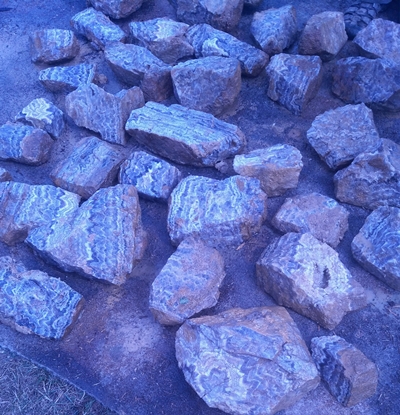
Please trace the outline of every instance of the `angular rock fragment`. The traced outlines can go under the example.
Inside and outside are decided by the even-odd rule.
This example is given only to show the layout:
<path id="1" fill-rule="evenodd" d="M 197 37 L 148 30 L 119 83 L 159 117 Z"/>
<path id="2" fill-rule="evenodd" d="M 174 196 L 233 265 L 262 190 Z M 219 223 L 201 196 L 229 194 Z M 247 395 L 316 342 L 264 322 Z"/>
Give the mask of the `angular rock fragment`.
<path id="1" fill-rule="evenodd" d="M 128 159 L 124 161 L 120 168 L 119 177 L 119 182 L 123 184 L 130 184 L 135 186 L 140 196 L 152 200 L 167 201 L 172 191 L 181 179 L 181 172 L 174 166 L 161 159 L 142 151 L 138 151 L 133 153 Z"/>
<path id="2" fill-rule="evenodd" d="M 17 330 L 26 334 L 34 333 L 44 338 L 61 339 L 70 326 L 77 318 L 82 308 L 83 302 L 83 297 L 62 281 L 38 270 L 26 271 L 22 264 L 18 264 L 10 257 L 0 257 L 0 320 L 4 323 L 10 325 Z"/>
<path id="3" fill-rule="evenodd" d="M 309 318 L 328 329 L 334 329 L 348 312 L 353 311 L 366 306 L 367 300 L 363 288 L 352 277 L 350 273 L 340 260 L 337 253 L 328 245 L 319 241 L 309 233 L 287 233 L 266 248 L 256 265 L 258 280 L 266 292 L 272 296 L 279 305 L 284 305 Z"/>
<path id="4" fill-rule="evenodd" d="M 176 358 L 186 380 L 210 407 L 217 408 L 229 414 L 242 415 L 254 414 L 267 415 L 286 409 L 302 398 L 319 384 L 319 376 L 311 357 L 296 325 L 284 307 L 261 307 L 248 309 L 232 309 L 215 316 L 208 316 L 187 320 L 176 333 Z"/>
<path id="5" fill-rule="evenodd" d="M 12 177 L 10 173 L 5 169 L 0 167 L 0 182 L 12 181 Z"/>
<path id="6" fill-rule="evenodd" d="M 323 380 L 331 394 L 344 406 L 350 407 L 355 405 L 372 396 L 376 391 L 378 380 L 378 373 L 375 364 L 370 360 L 357 348 L 338 336 L 335 335 L 331 336 L 326 336 L 316 337 L 311 340 L 311 346 L 312 356 L 315 362 Z"/>
<path id="7" fill-rule="evenodd" d="M 374 123 L 372 111 L 363 104 L 357 105 L 347 105 L 333 110 L 329 110 L 315 118 L 310 128 L 307 132 L 307 138 L 309 142 L 324 162 L 332 169 L 336 169 L 351 162 L 359 153 L 366 151 L 373 151 L 380 147 L 382 143 Z"/>
<path id="8" fill-rule="evenodd" d="M 143 3 L 143 0 L 89 0 L 89 2 L 93 7 L 95 9 L 114 19 L 119 19 L 124 18 L 130 15 L 141 7 Z"/>
<path id="9" fill-rule="evenodd" d="M 126 124 L 126 131 L 140 143 L 147 147 L 156 154 L 181 164 L 188 164 L 198 166 L 214 166 L 218 161 L 223 160 L 240 152 L 246 144 L 246 140 L 242 132 L 237 126 L 218 120 L 210 114 L 189 109 L 179 105 L 166 106 L 148 101 L 145 106 L 132 112 Z"/>
<path id="10" fill-rule="evenodd" d="M 146 234 L 142 227 L 139 200 L 135 187 L 130 185 L 116 185 L 116 186 L 98 190 L 92 197 L 82 204 L 75 214 L 67 218 L 62 218 L 32 231 L 25 242 L 46 259 L 68 272 L 76 272 L 86 277 L 91 277 L 119 285 L 124 282 L 142 256 L 146 245 Z"/>

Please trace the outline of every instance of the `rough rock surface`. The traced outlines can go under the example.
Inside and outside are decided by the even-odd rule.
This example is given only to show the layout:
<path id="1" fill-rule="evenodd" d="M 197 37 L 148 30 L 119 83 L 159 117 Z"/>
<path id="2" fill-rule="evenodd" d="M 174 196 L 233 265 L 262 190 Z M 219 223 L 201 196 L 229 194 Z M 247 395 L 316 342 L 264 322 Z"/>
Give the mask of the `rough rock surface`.
<path id="1" fill-rule="evenodd" d="M 199 166 L 213 166 L 219 161 L 233 156 L 241 151 L 246 144 L 246 140 L 242 132 L 237 126 L 218 120 L 210 114 L 189 109 L 179 105 L 166 106 L 148 101 L 144 107 L 132 111 L 126 125 L 126 131 L 140 143 L 146 146 L 153 152 L 178 163 Z"/>
<path id="2" fill-rule="evenodd" d="M 177 64 L 171 71 L 174 93 L 177 100 L 180 104 L 189 108 L 210 113 L 214 115 L 220 115 L 233 107 L 237 100 L 241 87 L 241 68 L 238 60 L 234 59 L 217 56 L 212 56 L 201 58 Z"/>
<path id="3" fill-rule="evenodd" d="M 142 151 L 136 151 L 127 159 L 121 164 L 119 175 L 119 182 L 123 184 L 130 184 L 135 186 L 140 196 L 152 200 L 156 200 L 166 202 L 172 191 L 180 181 L 182 176 L 180 171 L 174 166 L 159 158 Z"/>
<path id="4" fill-rule="evenodd" d="M 282 105 L 296 115 L 300 115 L 304 107 L 317 93 L 322 81 L 322 60 L 317 56 L 288 55 L 282 53 L 272 57 L 269 64 L 266 68 L 266 72 L 268 77 L 268 87 L 267 91 L 268 97 Z"/>
<path id="5" fill-rule="evenodd" d="M 297 187 L 300 173 L 303 166 L 301 152 L 294 147 L 286 144 L 279 144 L 270 147 L 251 151 L 247 154 L 235 156 L 233 164 L 235 172 L 241 175 L 249 177 L 254 177 L 260 180 L 262 190 L 270 197 L 282 195 L 288 190 Z"/>
<path id="6" fill-rule="evenodd" d="M 310 128 L 307 132 L 307 139 L 312 146 L 325 163 L 333 170 L 350 163 L 359 153 L 366 151 L 373 151 L 380 147 L 382 143 L 375 125 L 372 111 L 363 104 L 357 105 L 348 105 L 331 110 L 329 110 L 315 118 Z"/>
<path id="7" fill-rule="evenodd" d="M 348 228 L 348 211 L 333 199 L 318 193 L 312 193 L 310 194 L 286 199 L 272 220 L 272 224 L 282 232 L 286 233 L 291 232 L 305 233 L 309 232 L 319 240 L 328 244 L 334 248 L 338 245 Z"/>
<path id="8" fill-rule="evenodd" d="M 186 238 L 168 260 L 152 284 L 150 295 L 149 306 L 151 311 L 159 323 L 167 325 L 181 324 L 187 319 L 204 309 L 212 307 L 217 303 L 219 296 L 219 288 L 225 276 L 223 256 L 215 249 L 207 246 L 202 240 L 194 238 Z"/>
<path id="9" fill-rule="evenodd" d="M 52 223 L 33 230 L 25 241 L 43 257 L 55 263 L 63 270 L 69 272 L 76 272 L 87 277 L 91 277 L 119 285 L 124 283 L 137 261 L 141 259 L 146 245 L 146 234 L 142 227 L 139 200 L 135 187 L 130 185 L 116 185 L 116 186 L 98 190 L 92 197 L 82 204 L 75 214 L 67 218 L 62 218 Z"/>
<path id="10" fill-rule="evenodd" d="M 230 414 L 241 415 L 255 414 L 260 415 L 272 415 L 291 406 L 319 384 L 319 376 L 311 357 L 296 325 L 286 310 L 281 307 L 262 307 L 246 309 L 232 309 L 215 316 L 208 316 L 187 320 L 176 333 L 176 357 L 187 381 L 200 397 L 204 399 L 208 406 L 217 408 Z"/>
<path id="11" fill-rule="evenodd" d="M 63 337 L 69 327 L 79 315 L 83 302 L 83 297 L 62 281 L 38 270 L 26 271 L 22 264 L 18 264 L 10 257 L 0 257 L 0 321 L 10 325 L 19 331 L 28 334 L 33 333 L 45 338 L 59 339 Z"/>
<path id="12" fill-rule="evenodd" d="M 139 9 L 143 5 L 143 0 L 89 0 L 89 2 L 93 7 L 95 9 L 114 19 L 119 19 L 124 18 L 128 16 Z"/>
<path id="13" fill-rule="evenodd" d="M 378 380 L 378 373 L 375 364 L 370 360 L 357 348 L 338 336 L 335 335 L 331 336 L 326 336 L 316 337 L 311 340 L 311 346 L 312 356 L 319 370 L 322 379 L 330 392 L 342 405 L 350 407 L 355 405 L 372 396 L 376 391 Z"/>
<path id="14" fill-rule="evenodd" d="M 218 244 L 232 245 L 239 244 L 248 239 L 259 230 L 267 215 L 267 197 L 261 189 L 259 180 L 240 176 L 233 176 L 221 181 L 209 178 L 197 176 L 190 176 L 183 179 L 172 192 L 169 203 L 169 209 L 167 223 L 168 230 L 173 244 L 177 245 L 186 237 L 196 235 L 211 243 Z"/>
<path id="15" fill-rule="evenodd" d="M 340 260 L 338 254 L 328 245 L 319 241 L 310 233 L 288 233 L 283 236 L 268 246 L 261 256 L 256 266 L 258 280 L 266 292 L 272 296 L 279 305 L 284 305 L 313 320 L 322 326 L 331 330 L 335 328 L 347 313 L 366 306 L 367 302 L 363 288 L 353 279 L 350 273 Z"/>
<path id="16" fill-rule="evenodd" d="M 11 176 L 10 172 L 5 169 L 1 167 L 0 168 L 0 182 L 10 181 L 12 180 L 12 176 Z"/>
<path id="17" fill-rule="evenodd" d="M 400 291 L 400 264 L 399 257 L 400 235 L 400 209 L 396 207 L 379 207 L 369 215 L 360 231 L 352 241 L 351 247 L 354 258 L 368 271 L 384 282 L 392 288 Z"/>

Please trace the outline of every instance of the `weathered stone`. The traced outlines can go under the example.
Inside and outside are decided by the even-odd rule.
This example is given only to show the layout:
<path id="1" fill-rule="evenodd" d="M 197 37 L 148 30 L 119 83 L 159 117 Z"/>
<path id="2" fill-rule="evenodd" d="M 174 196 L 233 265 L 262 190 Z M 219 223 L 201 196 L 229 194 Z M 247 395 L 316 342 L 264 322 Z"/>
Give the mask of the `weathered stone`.
<path id="1" fill-rule="evenodd" d="M 10 257 L 0 257 L 0 320 L 21 332 L 27 334 L 33 333 L 45 338 L 59 339 L 63 337 L 70 325 L 76 320 L 82 308 L 83 302 L 83 297 L 62 281 L 38 270 L 26 271 L 22 264 L 18 264 Z"/>
<path id="2" fill-rule="evenodd" d="M 177 248 L 155 279 L 151 287 L 149 305 L 151 311 L 159 323 L 167 325 L 181 324 L 187 319 L 204 309 L 212 307 L 217 303 L 219 296 L 219 288 L 225 276 L 223 257 L 216 249 L 209 247 L 201 240 L 194 238 L 186 238 Z"/>
<path id="3" fill-rule="evenodd" d="M 1 167 L 0 168 L 0 182 L 12 181 L 13 180 L 11 174 L 5 169 Z"/>
<path id="4" fill-rule="evenodd" d="M 175 97 L 180 104 L 192 109 L 208 112 L 214 115 L 220 115 L 233 107 L 237 100 L 241 87 L 241 71 L 239 61 L 234 59 L 216 56 L 211 56 L 177 64 L 171 71 L 171 74 Z"/>
<path id="5" fill-rule="evenodd" d="M 124 283 L 136 264 L 142 257 L 146 244 L 146 234 L 142 227 L 139 200 L 135 187 L 130 185 L 116 185 L 116 186 L 98 190 L 92 197 L 82 204 L 73 216 L 55 221 L 49 225 L 34 229 L 25 241 L 41 255 L 46 259 L 57 264 L 63 270 L 69 272 L 76 272 L 86 277 L 91 277 L 119 285 Z"/>
<path id="6" fill-rule="evenodd" d="M 269 55 L 281 54 L 286 49 L 295 41 L 297 34 L 297 18 L 295 9 L 291 4 L 277 9 L 273 8 L 259 12 L 254 14 L 250 29 L 251 33 L 262 50 Z"/>
<path id="7" fill-rule="evenodd" d="M 292 232 L 305 233 L 309 232 L 319 240 L 328 244 L 334 248 L 338 245 L 348 228 L 348 211 L 333 199 L 317 193 L 285 199 L 284 203 L 278 211 L 272 221 L 273 226 L 285 233 Z"/>
<path id="8" fill-rule="evenodd" d="M 218 120 L 210 114 L 189 109 L 179 105 L 166 106 L 149 101 L 144 107 L 132 111 L 126 125 L 126 131 L 140 143 L 146 146 L 153 152 L 178 163 L 199 166 L 213 166 L 219 161 L 232 156 L 240 152 L 246 144 L 246 140 L 242 132 L 237 126 Z"/>
<path id="9" fill-rule="evenodd" d="M 173 244 L 177 245 L 185 238 L 189 236 L 199 236 L 208 242 L 217 244 L 238 245 L 258 232 L 267 215 L 267 197 L 261 189 L 259 180 L 240 176 L 233 176 L 221 181 L 209 178 L 197 176 L 190 176 L 183 179 L 172 192 L 169 203 L 169 209 L 167 223 L 169 234 Z"/>
<path id="10" fill-rule="evenodd" d="M 260 5 L 262 1 L 263 0 L 244 0 L 244 6 L 249 7 L 256 7 Z"/>
<path id="11" fill-rule="evenodd" d="M 123 184 L 130 184 L 135 186 L 140 196 L 152 200 L 167 201 L 172 191 L 181 179 L 181 172 L 174 166 L 161 159 L 142 151 L 137 151 L 132 154 L 121 166 L 119 174 L 119 182 Z"/>
<path id="12" fill-rule="evenodd" d="M 142 22 L 131 22 L 129 26 L 134 41 L 138 42 L 140 46 L 144 46 L 157 57 L 166 63 L 172 65 L 177 63 L 180 59 L 192 57 L 194 54 L 193 46 L 189 43 L 185 36 L 188 29 L 189 25 L 166 18 L 158 18 Z"/>
<path id="13" fill-rule="evenodd" d="M 2 214 L 0 217 L 0 240 L 10 245 L 23 241 L 31 230 L 39 226 L 46 225 L 57 219 L 66 217 L 74 213 L 79 206 L 80 198 L 78 195 L 50 185 L 31 185 L 23 183 L 13 182 L 2 182 L 0 185 L 0 210 Z"/>
<path id="14" fill-rule="evenodd" d="M 193 25 L 187 32 L 186 37 L 193 46 L 195 51 L 196 57 L 219 56 L 233 58 L 239 60 L 241 66 L 242 74 L 245 75 L 255 77 L 265 68 L 269 60 L 268 55 L 262 51 L 246 43 L 239 40 L 233 36 L 222 31 L 218 30 L 207 24 Z"/>
<path id="15" fill-rule="evenodd" d="M 284 305 L 309 318 L 328 329 L 334 329 L 348 312 L 364 307 L 367 303 L 366 296 L 363 289 L 352 277 L 350 273 L 340 260 L 337 253 L 328 245 L 319 241 L 310 233 L 288 233 L 283 236 L 268 246 L 257 263 L 257 277 L 264 290 L 274 298 L 278 305 Z"/>
<path id="16" fill-rule="evenodd" d="M 243 176 L 254 177 L 260 180 L 262 190 L 270 197 L 282 195 L 288 190 L 297 187 L 300 173 L 303 166 L 301 152 L 294 147 L 284 144 L 279 144 L 268 148 L 254 150 L 247 154 L 235 156 L 233 166 L 235 172 Z"/>
<path id="17" fill-rule="evenodd" d="M 399 257 L 400 235 L 400 209 L 396 207 L 385 207 L 383 206 L 378 208 L 369 215 L 360 231 L 353 240 L 351 246 L 352 252 L 354 257 L 365 269 L 384 282 L 392 288 L 400 291 L 400 264 Z"/>
<path id="18" fill-rule="evenodd" d="M 338 336 L 328 336 L 316 337 L 311 340 L 311 346 L 312 356 L 315 362 L 323 380 L 331 394 L 343 405 L 348 407 L 353 406 L 372 396 L 376 391 L 378 379 L 378 373 L 375 364 L 370 360 L 357 348 Z"/>
<path id="19" fill-rule="evenodd" d="M 247 309 L 232 309 L 215 316 L 208 316 L 187 320 L 176 333 L 176 355 L 179 366 L 182 370 L 186 380 L 210 407 L 214 407 L 230 414 L 239 415 L 255 414 L 260 415 L 272 415 L 291 406 L 319 384 L 318 372 L 296 325 L 286 310 L 281 307 L 262 307 Z"/>
<path id="20" fill-rule="evenodd" d="M 52 64 L 70 60 L 74 58 L 78 55 L 80 49 L 78 41 L 72 31 L 60 29 L 48 29 L 44 30 L 35 31 L 30 37 L 31 51 L 31 58 L 34 63 L 43 63 Z"/>
<path id="21" fill-rule="evenodd" d="M 150 51 L 143 47 L 130 44 L 114 43 L 109 45 L 105 49 L 105 59 L 120 80 L 130 86 L 140 86 L 145 96 L 146 100 L 157 101 L 161 101 L 167 99 L 172 93 L 171 67 L 153 55 Z"/>
<path id="22" fill-rule="evenodd" d="M 364 151 L 373 151 L 380 147 L 382 143 L 374 123 L 372 111 L 363 104 L 357 105 L 348 105 L 331 110 L 329 110 L 315 118 L 310 128 L 307 132 L 307 139 L 314 149 L 325 163 L 332 169 L 336 169 L 351 162 L 357 155 Z"/>
<path id="23" fill-rule="evenodd" d="M 114 19 L 119 19 L 124 18 L 128 16 L 139 9 L 143 5 L 143 0 L 89 0 L 89 2 L 93 7 L 95 9 Z"/>
<path id="24" fill-rule="evenodd" d="M 45 131 L 26 125 L 18 123 L 7 123 L 0 127 L 0 160 L 11 160 L 19 163 L 31 165 L 39 165 L 45 163 L 50 158 L 50 152 L 54 142 L 50 136 Z"/>
<path id="25" fill-rule="evenodd" d="M 15 117 L 15 121 L 27 122 L 35 127 L 46 131 L 55 138 L 59 138 L 64 128 L 64 119 L 62 111 L 50 101 L 44 98 L 37 98 L 32 101 Z"/>
<path id="26" fill-rule="evenodd" d="M 346 33 L 343 13 L 327 11 L 312 16 L 307 22 L 306 26 L 303 30 L 299 40 L 299 53 L 306 55 L 319 55 L 323 61 L 328 61 L 333 59 L 339 52 L 345 44 L 348 38 Z"/>

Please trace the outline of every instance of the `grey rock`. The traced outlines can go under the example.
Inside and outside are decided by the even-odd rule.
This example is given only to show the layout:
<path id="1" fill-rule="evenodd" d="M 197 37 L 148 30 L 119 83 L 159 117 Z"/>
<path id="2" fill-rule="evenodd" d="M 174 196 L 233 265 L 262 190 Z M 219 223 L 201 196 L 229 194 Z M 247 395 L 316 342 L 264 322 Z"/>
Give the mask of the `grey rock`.
<path id="1" fill-rule="evenodd" d="M 12 181 L 13 180 L 11 174 L 5 169 L 1 167 L 0 168 L 0 182 Z"/>
<path id="2" fill-rule="evenodd" d="M 260 5 L 262 1 L 263 0 L 244 0 L 244 6 L 251 7 L 256 7 Z"/>
<path id="3" fill-rule="evenodd" d="M 318 372 L 296 325 L 286 310 L 281 307 L 261 307 L 248 309 L 232 309 L 215 316 L 208 316 L 187 320 L 177 332 L 175 345 L 178 364 L 182 370 L 186 380 L 210 407 L 217 408 L 229 414 L 240 415 L 256 414 L 261 415 L 272 415 L 291 406 L 319 384 Z"/>
<path id="4" fill-rule="evenodd" d="M 323 327 L 333 330 L 347 313 L 366 306 L 367 300 L 363 289 L 352 277 L 350 273 L 340 260 L 338 254 L 328 245 L 319 241 L 310 233 L 288 233 L 283 236 L 268 246 L 261 256 L 256 266 L 258 280 L 265 291 L 273 297 L 278 305 L 284 305 L 313 320 Z"/>
<path id="5" fill-rule="evenodd" d="M 143 5 L 143 0 L 89 0 L 89 2 L 93 7 L 95 9 L 114 19 L 119 19 L 127 17 L 139 9 Z"/>
<path id="6" fill-rule="evenodd" d="M 246 140 L 242 132 L 237 126 L 218 120 L 210 114 L 189 109 L 179 105 L 166 106 L 148 101 L 144 107 L 132 111 L 126 125 L 126 131 L 138 141 L 155 153 L 178 163 L 199 166 L 214 166 L 218 161 L 223 160 L 240 152 L 246 144 Z"/>
<path id="7" fill-rule="evenodd" d="M 350 163 L 359 153 L 366 151 L 373 151 L 380 147 L 382 143 L 375 125 L 372 111 L 363 104 L 349 105 L 328 111 L 316 117 L 307 133 L 307 138 L 309 142 L 324 162 L 333 170 Z"/>

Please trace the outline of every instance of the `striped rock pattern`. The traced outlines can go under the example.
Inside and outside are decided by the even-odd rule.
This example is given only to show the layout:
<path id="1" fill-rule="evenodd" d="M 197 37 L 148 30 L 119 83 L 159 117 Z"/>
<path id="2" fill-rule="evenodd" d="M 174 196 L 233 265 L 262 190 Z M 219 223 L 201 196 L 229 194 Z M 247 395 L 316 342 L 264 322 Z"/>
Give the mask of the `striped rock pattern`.
<path id="1" fill-rule="evenodd" d="M 134 266 L 142 257 L 146 244 L 146 234 L 143 230 L 141 220 L 141 212 L 137 192 L 134 186 L 128 185 L 119 185 L 98 190 L 91 198 L 84 202 L 72 217 L 55 221 L 47 226 L 43 226 L 32 231 L 25 241 L 43 257 L 55 263 L 63 270 L 69 272 L 76 272 L 86 277 L 99 279 L 118 285 L 124 283 L 127 277 L 132 271 Z"/>
<path id="2" fill-rule="evenodd" d="M 270 415 L 290 407 L 319 385 L 320 377 L 298 329 L 288 312 L 283 307 L 261 307 L 248 309 L 232 309 L 218 315 L 203 317 L 187 320 L 176 333 L 176 358 L 186 380 L 210 407 L 217 408 L 229 414 L 240 415 L 256 414 L 261 415 Z"/>
<path id="3" fill-rule="evenodd" d="M 114 19 L 119 19 L 124 18 L 136 11 L 142 6 L 143 0 L 89 0 L 89 3 L 97 10 Z"/>
<path id="4" fill-rule="evenodd" d="M 33 333 L 45 338 L 59 339 L 63 337 L 66 332 L 79 315 L 83 305 L 83 299 L 81 295 L 69 287 L 66 283 L 43 272 L 38 270 L 26 271 L 22 265 L 17 263 L 10 257 L 0 257 L 0 320 L 21 332 L 27 334 Z"/>

